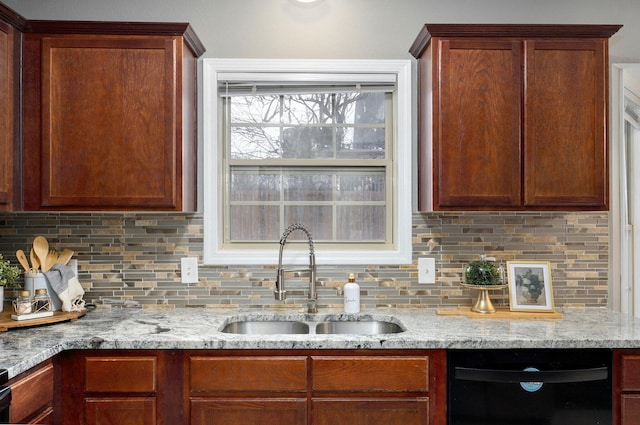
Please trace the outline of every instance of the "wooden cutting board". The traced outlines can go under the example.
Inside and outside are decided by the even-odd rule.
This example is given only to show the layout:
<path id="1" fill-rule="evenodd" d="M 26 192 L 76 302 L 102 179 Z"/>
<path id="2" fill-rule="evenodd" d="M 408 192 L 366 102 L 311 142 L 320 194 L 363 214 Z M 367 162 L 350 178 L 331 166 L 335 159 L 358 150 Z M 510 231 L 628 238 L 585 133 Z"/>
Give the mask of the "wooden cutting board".
<path id="1" fill-rule="evenodd" d="M 437 309 L 436 312 L 439 315 L 462 315 L 471 318 L 494 319 L 560 319 L 563 317 L 562 313 L 556 312 L 525 312 L 511 311 L 506 307 L 496 307 L 496 312 L 491 314 L 485 314 L 473 312 L 471 311 L 471 307 L 456 307 L 458 308 L 444 309 Z"/>
<path id="2" fill-rule="evenodd" d="M 5 305 L 5 310 L 0 315 L 0 332 L 5 332 L 11 329 L 45 325 L 62 322 L 76 320 L 86 314 L 86 310 L 78 312 L 69 312 L 55 311 L 53 316 L 41 318 L 24 320 L 19 321 L 11 319 L 12 311 L 5 311 L 9 309 Z"/>

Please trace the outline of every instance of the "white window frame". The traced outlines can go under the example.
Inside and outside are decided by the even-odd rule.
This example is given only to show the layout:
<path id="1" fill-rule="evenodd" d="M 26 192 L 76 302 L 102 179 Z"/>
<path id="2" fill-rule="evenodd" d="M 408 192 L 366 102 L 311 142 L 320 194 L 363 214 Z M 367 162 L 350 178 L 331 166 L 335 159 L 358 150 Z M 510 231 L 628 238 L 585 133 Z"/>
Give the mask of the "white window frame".
<path id="1" fill-rule="evenodd" d="M 324 249 L 320 243 L 315 246 L 316 261 L 318 265 L 333 264 L 347 265 L 366 264 L 410 264 L 412 260 L 411 216 L 412 212 L 412 115 L 411 62 L 407 60 L 277 60 L 255 59 L 203 59 L 203 182 L 204 234 L 203 263 L 207 265 L 261 265 L 277 263 L 279 246 L 277 242 L 263 249 L 229 248 L 223 245 L 222 217 L 220 205 L 223 201 L 222 175 L 225 171 L 222 167 L 223 143 L 219 139 L 219 127 L 218 74 L 233 72 L 252 72 L 289 73 L 325 73 L 392 74 L 396 76 L 397 88 L 393 128 L 395 161 L 393 180 L 394 184 L 394 231 L 395 243 L 393 249 L 362 249 L 362 243 L 359 249 Z M 288 247 L 285 251 L 286 264 L 308 264 L 308 254 L 305 250 Z"/>
<path id="2" fill-rule="evenodd" d="M 637 182 L 639 178 L 635 169 L 627 169 L 625 130 L 625 97 L 628 96 L 638 103 L 640 94 L 640 81 L 637 77 L 640 72 L 640 64 L 613 64 L 611 68 L 612 99 L 611 104 L 611 142 L 610 146 L 611 168 L 611 194 L 609 222 L 610 230 L 609 282 L 610 288 L 609 295 L 609 305 L 612 309 L 640 318 L 640 254 L 637 247 L 640 237 L 637 220 L 627 215 L 627 203 L 630 197 L 636 197 L 632 201 L 635 205 L 639 205 L 637 189 L 634 194 L 626 188 L 627 173 L 636 173 L 633 179 Z"/>

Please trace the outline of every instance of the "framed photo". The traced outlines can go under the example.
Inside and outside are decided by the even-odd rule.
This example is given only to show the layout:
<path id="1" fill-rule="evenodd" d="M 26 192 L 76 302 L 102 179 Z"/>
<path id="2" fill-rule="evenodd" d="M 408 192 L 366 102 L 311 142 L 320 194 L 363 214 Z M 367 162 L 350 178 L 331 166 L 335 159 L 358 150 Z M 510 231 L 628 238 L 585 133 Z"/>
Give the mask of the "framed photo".
<path id="1" fill-rule="evenodd" d="M 510 311 L 545 311 L 554 312 L 553 292 L 550 271 L 550 263 L 542 261 L 507 261 L 507 268 L 510 306 Z"/>

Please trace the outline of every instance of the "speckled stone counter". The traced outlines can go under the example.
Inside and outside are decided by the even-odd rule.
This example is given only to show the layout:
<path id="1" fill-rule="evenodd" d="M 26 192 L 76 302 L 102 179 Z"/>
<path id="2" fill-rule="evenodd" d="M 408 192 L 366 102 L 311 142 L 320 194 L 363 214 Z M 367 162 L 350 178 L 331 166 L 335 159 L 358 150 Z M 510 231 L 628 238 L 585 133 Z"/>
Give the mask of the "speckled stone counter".
<path id="1" fill-rule="evenodd" d="M 355 315 L 347 315 L 333 311 L 322 311 L 317 314 L 309 315 L 297 310 L 256 311 L 252 310 L 194 309 L 161 310 L 124 308 L 92 310 L 77 321 L 39 327 L 15 329 L 0 334 L 0 368 L 7 368 L 10 378 L 52 357 L 61 351 L 73 349 L 402 349 L 561 348 L 640 348 L 640 320 L 605 309 L 577 309 L 563 310 L 563 319 L 473 319 L 460 316 L 439 316 L 431 309 L 384 309 L 365 311 Z M 224 333 L 220 331 L 229 321 L 246 320 L 268 320 L 273 318 L 311 322 L 327 320 L 385 320 L 398 323 L 406 330 L 400 333 L 371 336 L 343 335 L 245 335 Z"/>

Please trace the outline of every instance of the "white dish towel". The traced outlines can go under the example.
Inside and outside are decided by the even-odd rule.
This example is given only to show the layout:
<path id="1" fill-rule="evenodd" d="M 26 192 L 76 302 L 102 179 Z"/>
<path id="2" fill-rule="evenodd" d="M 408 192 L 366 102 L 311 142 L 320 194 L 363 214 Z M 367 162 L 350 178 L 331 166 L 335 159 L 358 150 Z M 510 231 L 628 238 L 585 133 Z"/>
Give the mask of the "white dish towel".
<path id="1" fill-rule="evenodd" d="M 61 309 L 66 312 L 76 311 L 80 311 L 84 309 L 85 302 L 83 299 L 84 291 L 82 287 L 74 273 L 72 268 L 66 265 L 57 263 L 52 266 L 50 270 L 44 274 L 50 285 L 57 294 L 62 304 Z"/>

